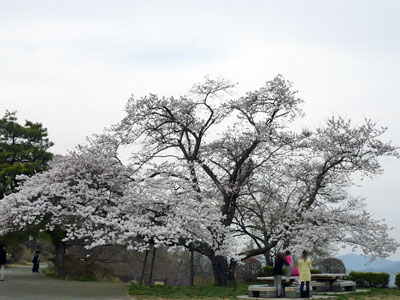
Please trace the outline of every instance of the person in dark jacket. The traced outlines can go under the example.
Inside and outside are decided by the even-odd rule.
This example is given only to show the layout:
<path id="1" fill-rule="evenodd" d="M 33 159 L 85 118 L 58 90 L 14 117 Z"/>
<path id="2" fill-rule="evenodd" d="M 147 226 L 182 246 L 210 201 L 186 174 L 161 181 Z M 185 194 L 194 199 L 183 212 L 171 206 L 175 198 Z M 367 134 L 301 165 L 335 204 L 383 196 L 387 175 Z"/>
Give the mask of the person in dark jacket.
<path id="1" fill-rule="evenodd" d="M 36 251 L 33 257 L 32 258 L 33 267 L 32 270 L 33 273 L 39 273 L 39 269 L 40 257 L 41 259 L 40 255 L 40 251 Z"/>
<path id="2" fill-rule="evenodd" d="M 277 297 L 280 298 L 282 293 L 282 286 L 283 266 L 285 265 L 289 265 L 286 260 L 286 255 L 280 252 L 277 255 L 275 262 L 273 274 L 274 280 L 274 285 L 276 289 Z"/>
<path id="3" fill-rule="evenodd" d="M 6 262 L 6 250 L 2 247 L 4 246 L 0 244 L 0 281 L 4 281 L 4 270 Z"/>

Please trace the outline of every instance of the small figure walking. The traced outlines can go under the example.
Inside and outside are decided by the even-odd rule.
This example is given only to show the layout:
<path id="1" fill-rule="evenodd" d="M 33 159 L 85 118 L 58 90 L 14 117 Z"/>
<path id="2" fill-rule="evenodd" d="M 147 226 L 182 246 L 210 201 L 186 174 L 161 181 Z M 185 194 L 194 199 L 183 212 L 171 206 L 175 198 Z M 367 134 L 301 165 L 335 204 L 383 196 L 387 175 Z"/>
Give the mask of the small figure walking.
<path id="1" fill-rule="evenodd" d="M 32 270 L 33 273 L 39 273 L 39 269 L 40 257 L 41 259 L 40 254 L 41 252 L 40 251 L 36 251 L 33 257 L 32 258 L 33 267 Z"/>
<path id="2" fill-rule="evenodd" d="M 299 260 L 299 265 L 300 281 L 301 283 L 300 288 L 300 292 L 301 298 L 309 298 L 310 296 L 310 291 L 311 271 L 311 261 L 308 256 L 308 251 L 304 250 L 300 259 Z"/>
<path id="3" fill-rule="evenodd" d="M 4 281 L 4 272 L 6 261 L 6 250 L 4 249 L 2 244 L 0 244 L 0 281 Z"/>

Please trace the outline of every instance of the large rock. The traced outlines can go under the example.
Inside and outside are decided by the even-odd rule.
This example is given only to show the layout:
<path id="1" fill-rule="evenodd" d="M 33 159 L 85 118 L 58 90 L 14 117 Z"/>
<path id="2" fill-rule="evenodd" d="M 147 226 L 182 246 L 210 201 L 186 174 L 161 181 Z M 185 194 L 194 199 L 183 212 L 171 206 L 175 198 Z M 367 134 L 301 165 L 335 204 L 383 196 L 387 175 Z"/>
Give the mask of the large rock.
<path id="1" fill-rule="evenodd" d="M 324 259 L 320 264 L 320 269 L 322 273 L 328 273 L 332 274 L 341 273 L 346 273 L 346 269 L 344 264 L 340 259 L 334 258 L 326 258 L 328 259 Z"/>

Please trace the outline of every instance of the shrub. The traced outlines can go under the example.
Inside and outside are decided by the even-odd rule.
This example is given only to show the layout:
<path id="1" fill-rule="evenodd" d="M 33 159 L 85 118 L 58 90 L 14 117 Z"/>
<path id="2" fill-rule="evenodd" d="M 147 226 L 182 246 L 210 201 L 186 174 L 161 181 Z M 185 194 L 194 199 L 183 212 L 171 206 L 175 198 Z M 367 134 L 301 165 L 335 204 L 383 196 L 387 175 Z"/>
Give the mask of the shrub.
<path id="1" fill-rule="evenodd" d="M 367 287 L 383 288 L 387 288 L 389 283 L 390 275 L 391 274 L 385 273 L 363 272 L 356 272 L 352 271 L 349 275 L 350 280 L 354 281 L 356 282 L 358 286 Z"/>
<path id="2" fill-rule="evenodd" d="M 254 258 L 249 258 L 245 260 L 244 259 L 244 264 L 239 265 L 236 270 L 236 279 L 240 282 L 251 282 L 256 280 L 261 271 L 261 262 L 258 260 Z"/>
<path id="3" fill-rule="evenodd" d="M 397 273 L 395 279 L 395 283 L 398 288 L 400 288 L 400 273 Z"/>
<path id="4" fill-rule="evenodd" d="M 196 275 L 194 278 L 194 285 L 197 286 L 210 286 L 214 284 L 213 274 L 196 274 Z"/>
<path id="5" fill-rule="evenodd" d="M 92 262 L 85 262 L 82 256 L 75 254 L 69 254 L 65 255 L 64 260 L 64 270 L 65 274 L 61 277 L 65 277 L 71 279 L 83 281 L 96 281 L 97 277 L 95 273 L 95 269 Z M 53 266 L 53 269 L 48 272 L 50 276 L 55 276 L 53 277 L 61 276 L 54 269 L 54 262 L 56 258 L 52 257 L 53 258 L 49 258 L 50 266 Z"/>
<path id="6" fill-rule="evenodd" d="M 273 276 L 273 272 L 274 268 L 275 267 L 271 266 L 268 265 L 264 267 L 259 275 L 260 277 L 264 277 Z"/>
<path id="7" fill-rule="evenodd" d="M 321 274 L 321 271 L 320 270 L 315 268 L 311 268 L 310 272 L 311 270 L 311 274 Z"/>

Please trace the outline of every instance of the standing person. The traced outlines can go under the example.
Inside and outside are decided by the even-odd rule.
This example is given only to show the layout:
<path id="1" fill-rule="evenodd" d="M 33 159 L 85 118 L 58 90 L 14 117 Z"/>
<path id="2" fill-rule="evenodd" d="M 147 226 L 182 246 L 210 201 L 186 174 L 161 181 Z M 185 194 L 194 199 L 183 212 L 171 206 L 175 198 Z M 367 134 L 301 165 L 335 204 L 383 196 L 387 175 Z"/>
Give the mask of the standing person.
<path id="1" fill-rule="evenodd" d="M 296 277 L 300 276 L 298 263 L 296 261 L 295 263 L 294 261 L 293 266 L 292 276 L 298 276 Z"/>
<path id="2" fill-rule="evenodd" d="M 288 266 L 287 276 L 292 276 L 293 274 L 292 275 L 293 269 L 293 264 L 292 260 L 291 253 L 288 249 L 285 253 L 286 255 L 286 262 L 288 263 L 289 267 Z"/>
<path id="3" fill-rule="evenodd" d="M 274 270 L 273 271 L 274 285 L 276 289 L 277 297 L 280 298 L 282 293 L 282 286 L 283 266 L 289 264 L 286 262 L 286 258 L 284 254 L 280 252 L 277 255 L 275 262 Z"/>
<path id="4" fill-rule="evenodd" d="M 40 255 L 40 251 L 36 251 L 33 257 L 32 258 L 33 267 L 32 270 L 33 273 L 39 273 L 39 269 L 40 257 L 41 259 Z"/>
<path id="5" fill-rule="evenodd" d="M 286 262 L 290 265 L 292 265 L 292 260 L 291 253 L 288 249 L 285 253 L 286 255 Z"/>
<path id="6" fill-rule="evenodd" d="M 6 250 L 4 249 L 2 244 L 0 244 L 0 281 L 4 281 L 4 272 L 6 261 Z"/>
<path id="7" fill-rule="evenodd" d="M 310 296 L 310 291 L 311 271 L 311 261 L 308 256 L 308 253 L 305 249 L 302 253 L 301 257 L 299 260 L 299 265 L 300 281 L 301 283 L 300 288 L 300 292 L 301 298 L 309 298 Z M 306 287 L 306 289 L 304 292 L 304 287 Z"/>

